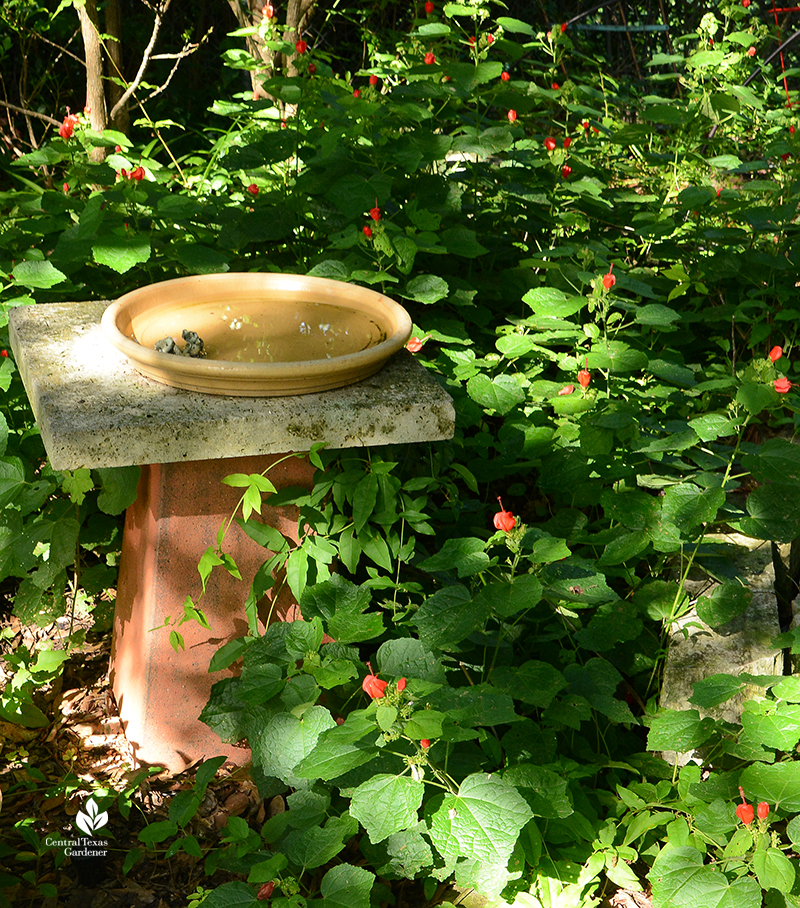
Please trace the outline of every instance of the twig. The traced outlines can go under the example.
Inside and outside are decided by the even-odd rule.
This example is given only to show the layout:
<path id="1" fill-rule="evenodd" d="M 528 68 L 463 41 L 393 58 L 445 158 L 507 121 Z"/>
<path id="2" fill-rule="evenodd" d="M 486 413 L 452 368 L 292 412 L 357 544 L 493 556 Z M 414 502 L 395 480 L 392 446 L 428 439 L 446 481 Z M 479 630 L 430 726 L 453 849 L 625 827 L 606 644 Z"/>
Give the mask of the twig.
<path id="1" fill-rule="evenodd" d="M 61 121 L 50 116 L 0 100 L 0 106 L 28 116 L 35 117 L 46 121 L 55 126 L 61 126 Z"/>
<path id="2" fill-rule="evenodd" d="M 169 85 L 180 64 L 181 60 L 195 52 L 208 37 L 213 29 L 210 29 L 201 42 L 185 46 L 181 52 L 170 54 L 163 54 L 151 57 L 151 60 L 156 60 L 173 59 L 175 62 L 166 79 L 162 85 L 154 89 L 144 100 L 150 100 L 163 92 Z"/>
<path id="3" fill-rule="evenodd" d="M 115 114 L 129 99 L 141 82 L 148 64 L 159 33 L 163 18 L 172 0 L 164 0 L 159 9 L 154 9 L 155 19 L 151 36 L 147 46 L 144 51 L 138 72 L 128 87 L 109 113 L 108 120 L 113 120 Z"/>

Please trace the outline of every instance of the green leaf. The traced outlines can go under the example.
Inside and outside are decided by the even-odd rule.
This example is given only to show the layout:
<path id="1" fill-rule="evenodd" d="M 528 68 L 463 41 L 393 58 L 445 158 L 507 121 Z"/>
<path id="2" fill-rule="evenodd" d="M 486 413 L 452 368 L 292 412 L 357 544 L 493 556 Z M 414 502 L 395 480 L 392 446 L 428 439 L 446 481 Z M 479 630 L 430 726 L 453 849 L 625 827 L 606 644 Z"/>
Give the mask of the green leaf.
<path id="1" fill-rule="evenodd" d="M 47 289 L 67 279 L 66 275 L 54 266 L 50 261 L 42 260 L 21 261 L 13 267 L 13 275 L 15 283 L 22 286 L 33 289 Z"/>
<path id="2" fill-rule="evenodd" d="M 715 674 L 694 683 L 693 692 L 689 702 L 703 709 L 710 709 L 723 703 L 740 693 L 745 682 L 734 676 L 726 674 Z"/>
<path id="3" fill-rule="evenodd" d="M 467 390 L 470 397 L 476 402 L 486 409 L 494 411 L 501 416 L 508 413 L 516 406 L 524 402 L 526 396 L 523 388 L 513 375 L 502 374 L 492 379 L 482 373 L 470 378 L 467 383 Z"/>
<path id="4" fill-rule="evenodd" d="M 757 415 L 767 408 L 775 404 L 776 393 L 772 387 L 765 384 L 757 384 L 752 382 L 744 381 L 737 392 L 736 397 L 736 401 L 744 406 L 751 415 Z"/>
<path id="5" fill-rule="evenodd" d="M 254 762 L 266 775 L 275 776 L 290 786 L 300 788 L 305 784 L 303 778 L 295 774 L 295 769 L 314 748 L 321 733 L 336 724 L 327 709 L 319 706 L 312 706 L 299 718 L 292 714 L 281 713 L 264 722 L 259 722 L 249 729 L 249 738 Z"/>
<path id="6" fill-rule="evenodd" d="M 203 908 L 254 908 L 258 904 L 255 897 L 253 886 L 241 881 L 224 883 L 216 887 L 205 896 L 202 902 Z"/>
<path id="7" fill-rule="evenodd" d="M 577 313 L 588 303 L 584 297 L 576 296 L 568 296 L 564 292 L 554 288 L 540 287 L 528 291 L 522 298 L 533 310 L 536 315 L 541 317 L 562 319 Z"/>
<path id="8" fill-rule="evenodd" d="M 327 872 L 321 881 L 321 892 L 324 898 L 324 908 L 370 908 L 370 895 L 375 878 L 373 874 L 364 868 L 348 864 L 340 864 Z"/>
<path id="9" fill-rule="evenodd" d="M 149 260 L 151 253 L 150 243 L 146 236 L 134 235 L 122 237 L 110 234 L 97 239 L 93 245 L 92 252 L 94 260 L 99 264 L 106 265 L 118 273 L 123 274 L 135 266 Z"/>
<path id="10" fill-rule="evenodd" d="M 474 598 L 473 603 L 483 612 L 489 611 L 503 618 L 510 618 L 519 613 L 535 607 L 541 599 L 543 591 L 541 581 L 532 574 L 523 574 L 515 577 L 509 582 L 500 582 L 490 583 L 483 587 Z"/>
<path id="11" fill-rule="evenodd" d="M 658 855 L 648 876 L 651 882 L 653 902 L 659 908 L 746 908 L 762 908 L 762 891 L 758 883 L 750 877 L 742 877 L 732 883 L 716 868 L 704 864 L 704 855 L 695 848 L 687 847 L 662 849 Z"/>
<path id="12" fill-rule="evenodd" d="M 345 815 L 340 817 L 333 817 L 328 820 L 324 827 L 314 826 L 294 831 L 283 840 L 282 847 L 291 862 L 308 870 L 322 866 L 335 858 L 344 847 L 347 841 L 358 832 L 358 824 L 350 817 Z"/>
<path id="13" fill-rule="evenodd" d="M 353 791 L 349 813 L 358 820 L 366 830 L 370 840 L 374 844 L 382 841 L 391 835 L 416 825 L 418 821 L 417 812 L 421 805 L 424 792 L 424 785 L 407 776 L 397 776 L 385 774 L 376 774 Z"/>
<path id="14" fill-rule="evenodd" d="M 79 505 L 83 504 L 86 493 L 90 491 L 95 487 L 91 475 L 91 471 L 85 468 L 80 468 L 74 471 L 61 471 L 62 481 L 62 488 L 69 496 L 71 501 L 75 504 Z"/>
<path id="15" fill-rule="evenodd" d="M 800 498 L 795 494 L 797 485 L 786 485 L 772 484 L 758 486 L 747 497 L 745 506 L 749 516 L 736 521 L 734 525 L 739 531 L 752 537 L 779 542 L 790 542 L 800 536 Z"/>
<path id="16" fill-rule="evenodd" d="M 489 616 L 487 605 L 473 602 L 471 594 L 464 586 L 458 584 L 445 587 L 426 599 L 414 616 L 413 620 L 418 629 L 420 639 L 427 645 L 433 648 L 446 648 L 459 643 L 475 631 L 483 627 Z"/>
<path id="17" fill-rule="evenodd" d="M 783 762 L 770 765 L 759 763 L 751 764 L 742 771 L 740 783 L 752 801 L 765 801 L 788 813 L 800 813 L 800 762 Z"/>
<path id="18" fill-rule="evenodd" d="M 450 287 L 444 279 L 434 274 L 421 274 L 408 282 L 402 295 L 407 299 L 411 299 L 429 305 L 445 298 L 450 291 Z"/>
<path id="19" fill-rule="evenodd" d="M 714 734 L 715 722 L 710 718 L 701 719 L 697 710 L 666 710 L 661 712 L 651 720 L 647 741 L 647 749 L 653 751 L 667 751 L 686 752 L 700 746 Z"/>
<path id="20" fill-rule="evenodd" d="M 709 595 L 699 597 L 696 604 L 698 617 L 711 627 L 719 627 L 746 611 L 752 599 L 752 593 L 740 584 L 734 581 L 727 581 L 714 588 Z"/>
<path id="21" fill-rule="evenodd" d="M 704 524 L 714 521 L 720 508 L 725 503 L 725 492 L 720 488 L 702 489 L 689 482 L 675 485 L 666 490 L 662 502 L 662 512 L 665 519 L 689 535 Z"/>
<path id="22" fill-rule="evenodd" d="M 800 705 L 783 703 L 777 705 L 769 700 L 752 704 L 753 708 L 746 708 L 741 718 L 741 723 L 748 740 L 762 744 L 763 746 L 790 753 L 800 740 Z"/>
<path id="23" fill-rule="evenodd" d="M 228 271 L 230 266 L 228 256 L 221 251 L 199 244 L 178 246 L 175 255 L 178 260 L 190 274 L 198 274 L 219 273 Z"/>
<path id="24" fill-rule="evenodd" d="M 136 500 L 141 467 L 135 466 L 128 467 L 98 468 L 96 472 L 100 481 L 100 492 L 98 496 L 98 507 L 107 514 L 116 515 L 121 514 Z"/>
<path id="25" fill-rule="evenodd" d="M 771 847 L 764 851 L 756 850 L 753 854 L 753 868 L 759 883 L 764 890 L 774 889 L 787 893 L 791 891 L 794 885 L 796 874 L 795 867 L 786 855 L 777 848 Z"/>
<path id="26" fill-rule="evenodd" d="M 522 789 L 522 793 L 535 816 L 553 819 L 569 817 L 574 811 L 572 800 L 568 791 L 568 782 L 551 769 L 530 763 L 515 764 L 503 773 L 503 779 L 516 788 Z"/>
<path id="27" fill-rule="evenodd" d="M 479 773 L 468 776 L 459 786 L 458 795 L 446 794 L 441 806 L 431 818 L 430 835 L 432 843 L 447 863 L 454 863 L 460 859 L 476 862 L 468 872 L 476 887 L 489 897 L 497 897 L 508 879 L 507 867 L 509 859 L 522 829 L 534 814 L 518 791 L 508 784 L 496 774 Z"/>
<path id="28" fill-rule="evenodd" d="M 516 699 L 542 709 L 547 708 L 559 691 L 567 687 L 567 682 L 562 673 L 548 663 L 535 660 L 530 660 L 517 667 L 498 666 L 489 677 L 493 686 Z"/>
<path id="29" fill-rule="evenodd" d="M 419 564 L 420 569 L 429 572 L 434 572 L 455 570 L 459 577 L 471 576 L 484 570 L 488 567 L 490 561 L 489 557 L 485 552 L 485 542 L 479 538 L 471 537 L 460 537 L 447 540 L 443 545 L 439 553 L 428 558 Z"/>
<path id="30" fill-rule="evenodd" d="M 385 676 L 398 678 L 403 677 L 414 678 L 439 684 L 444 681 L 444 670 L 438 657 L 420 641 L 412 638 L 401 638 L 384 642 L 377 652 L 377 662 L 380 672 Z"/>

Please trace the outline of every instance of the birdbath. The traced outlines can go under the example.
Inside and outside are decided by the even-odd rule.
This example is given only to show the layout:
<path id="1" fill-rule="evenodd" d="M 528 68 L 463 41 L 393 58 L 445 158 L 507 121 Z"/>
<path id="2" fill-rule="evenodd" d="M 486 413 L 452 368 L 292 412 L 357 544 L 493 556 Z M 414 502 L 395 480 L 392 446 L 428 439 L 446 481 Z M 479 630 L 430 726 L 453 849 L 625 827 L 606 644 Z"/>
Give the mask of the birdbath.
<path id="1" fill-rule="evenodd" d="M 181 616 L 187 594 L 197 601 L 200 591 L 199 558 L 215 542 L 220 525 L 236 506 L 240 492 L 220 482 L 231 473 L 260 473 L 275 463 L 268 476 L 277 488 L 311 484 L 313 469 L 305 458 L 284 456 L 308 451 L 316 441 L 338 448 L 434 441 L 453 437 L 454 406 L 443 388 L 403 349 L 382 364 L 369 364 L 366 378 L 343 387 L 277 396 L 231 396 L 230 391 L 207 393 L 175 387 L 145 376 L 104 334 L 101 323 L 108 301 L 21 306 L 9 313 L 10 341 L 52 466 L 56 471 L 141 465 L 137 499 L 126 511 L 111 657 L 111 680 L 125 731 L 137 761 L 178 772 L 199 759 L 221 754 L 240 764 L 250 758 L 248 749 L 225 744 L 198 718 L 213 685 L 227 673 L 208 674 L 209 659 L 221 645 L 248 632 L 242 604 L 255 573 L 269 554 L 234 524 L 224 544 L 240 568 L 242 582 L 219 570 L 211 574 L 201 605 L 211 627 L 189 622 L 180 627 L 186 648 L 176 653 L 170 645 L 164 621 Z M 270 507 L 265 500 L 261 518 L 289 537 L 297 537 L 297 509 L 292 507 Z M 286 621 L 299 617 L 296 603 L 282 593 L 273 605 L 273 614 Z M 339 283 L 339 292 L 363 290 Z M 187 357 L 158 354 L 177 363 Z M 194 365 L 215 368 L 210 358 Z"/>

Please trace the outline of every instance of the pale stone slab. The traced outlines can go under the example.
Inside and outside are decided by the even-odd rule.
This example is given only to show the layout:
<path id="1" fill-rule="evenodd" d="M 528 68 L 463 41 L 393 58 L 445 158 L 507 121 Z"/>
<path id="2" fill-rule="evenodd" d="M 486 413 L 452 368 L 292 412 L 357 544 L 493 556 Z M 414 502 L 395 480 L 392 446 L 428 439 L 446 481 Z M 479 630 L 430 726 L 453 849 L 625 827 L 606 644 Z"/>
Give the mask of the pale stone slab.
<path id="1" fill-rule="evenodd" d="M 410 443 L 448 439 L 453 436 L 455 415 L 452 400 L 430 374 L 406 351 L 399 352 L 376 376 L 345 388 L 314 394 L 277 398 L 220 397 L 175 389 L 150 380 L 137 373 L 101 333 L 100 320 L 107 301 L 34 305 L 12 309 L 9 320 L 11 345 L 53 468 L 57 470 L 168 463 L 309 450 L 316 441 L 334 448 Z"/>
<path id="2" fill-rule="evenodd" d="M 661 707 L 679 710 L 697 708 L 689 702 L 695 682 L 719 673 L 737 676 L 743 673 L 754 675 L 783 675 L 783 651 L 774 647 L 771 642 L 780 632 L 770 542 L 732 533 L 706 536 L 706 541 L 724 542 L 737 547 L 736 562 L 744 577 L 745 584 L 752 594 L 752 601 L 744 613 L 721 627 L 713 629 L 703 623 L 692 609 L 672 626 L 660 701 Z M 763 697 L 763 688 L 747 684 L 741 694 L 712 709 L 699 709 L 699 714 L 739 724 L 745 700 Z M 691 597 L 709 593 L 715 584 L 700 584 L 696 581 L 688 581 L 687 592 Z M 692 753 L 678 754 L 678 763 L 683 764 L 692 758 Z M 676 754 L 664 752 L 663 757 L 673 763 Z"/>

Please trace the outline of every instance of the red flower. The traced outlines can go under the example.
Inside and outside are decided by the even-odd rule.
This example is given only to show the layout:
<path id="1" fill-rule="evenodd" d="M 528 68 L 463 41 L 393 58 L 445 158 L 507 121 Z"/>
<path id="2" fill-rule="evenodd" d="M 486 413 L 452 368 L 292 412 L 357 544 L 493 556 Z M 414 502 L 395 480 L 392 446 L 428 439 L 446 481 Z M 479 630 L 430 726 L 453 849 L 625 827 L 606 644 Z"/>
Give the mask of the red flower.
<path id="1" fill-rule="evenodd" d="M 4 350 L 0 350 L 0 357 L 9 357 L 9 354 L 7 350 L 3 349 Z"/>
<path id="2" fill-rule="evenodd" d="M 584 130 L 588 130 L 590 126 L 590 125 L 589 121 L 583 121 L 581 125 Z"/>
<path id="3" fill-rule="evenodd" d="M 421 339 L 415 335 L 407 342 L 406 347 L 411 353 L 418 353 L 422 348 L 424 344 L 426 339 Z"/>
<path id="4" fill-rule="evenodd" d="M 496 529 L 508 532 L 516 526 L 516 519 L 512 513 L 503 509 L 501 498 L 498 495 L 497 499 L 502 510 L 494 514 L 493 523 Z"/>
<path id="5" fill-rule="evenodd" d="M 783 356 L 783 349 L 779 346 L 774 346 L 770 351 L 768 355 L 769 359 L 774 363 Z"/>
<path id="6" fill-rule="evenodd" d="M 73 114 L 68 114 L 64 119 L 58 131 L 60 137 L 65 140 L 69 140 L 73 136 L 74 129 L 78 122 L 78 116 Z"/>
<path id="7" fill-rule="evenodd" d="M 558 392 L 558 396 L 566 396 L 572 394 L 576 388 L 573 384 L 569 384 L 564 387 Z"/>
<path id="8" fill-rule="evenodd" d="M 407 679 L 404 677 L 397 682 L 397 690 L 402 691 L 406 688 L 407 684 Z"/>
<path id="9" fill-rule="evenodd" d="M 369 76 L 369 84 L 374 87 L 378 84 L 378 76 L 373 74 Z"/>
<path id="10" fill-rule="evenodd" d="M 579 383 L 584 390 L 589 386 L 591 379 L 591 375 L 589 371 L 585 369 L 580 370 L 577 376 Z"/>
<path id="11" fill-rule="evenodd" d="M 370 226 L 366 225 L 362 228 L 362 229 L 365 236 L 369 239 L 372 237 L 372 230 Z"/>
<path id="12" fill-rule="evenodd" d="M 609 272 L 603 276 L 602 282 L 605 289 L 609 290 L 616 285 L 616 277 L 611 273 L 613 269 L 613 264 L 609 267 Z"/>
<path id="13" fill-rule="evenodd" d="M 795 131 L 795 127 L 794 125 L 790 125 L 789 128 L 789 133 L 792 135 L 794 135 Z"/>
<path id="14" fill-rule="evenodd" d="M 310 63 L 308 66 L 308 71 L 309 75 L 314 75 L 317 71 L 317 67 L 314 63 Z"/>
<path id="15" fill-rule="evenodd" d="M 568 149 L 570 147 L 572 140 L 570 137 L 566 137 L 563 142 L 563 145 L 564 149 Z"/>
<path id="16" fill-rule="evenodd" d="M 296 52 L 301 55 L 305 53 L 307 49 L 307 43 L 303 39 L 299 39 L 295 45 Z"/>
<path id="17" fill-rule="evenodd" d="M 742 0 L 742 5 L 744 8 L 748 8 L 751 4 L 751 0 Z"/>
<path id="18" fill-rule="evenodd" d="M 512 109 L 507 112 L 507 117 L 509 122 L 514 123 L 517 118 L 517 112 Z"/>
<path id="19" fill-rule="evenodd" d="M 360 96 L 361 93 L 359 89 L 357 89 L 353 91 L 353 97 L 357 99 L 361 97 Z"/>
<path id="20" fill-rule="evenodd" d="M 140 165 L 130 172 L 130 178 L 139 181 L 143 179 L 145 175 L 144 168 Z"/>
<path id="21" fill-rule="evenodd" d="M 564 165 L 562 168 L 562 178 L 566 180 L 570 175 L 573 169 L 568 165 Z"/>
<path id="22" fill-rule="evenodd" d="M 557 82 L 553 82 L 551 87 L 552 87 L 553 90 L 557 90 L 559 89 L 559 85 Z"/>
<path id="23" fill-rule="evenodd" d="M 362 688 L 372 699 L 379 699 L 384 697 L 386 687 L 388 682 L 380 680 L 372 671 L 370 662 L 366 664 L 371 672 L 363 679 Z"/>
<path id="24" fill-rule="evenodd" d="M 434 64 L 436 62 L 436 58 L 433 52 L 431 50 L 425 54 L 424 60 L 425 64 L 430 65 Z"/>
<path id="25" fill-rule="evenodd" d="M 259 193 L 259 189 L 257 185 L 253 183 L 248 186 L 247 189 L 248 192 L 255 196 Z"/>
<path id="26" fill-rule="evenodd" d="M 736 812 L 737 816 L 745 826 L 750 825 L 754 818 L 754 811 L 753 806 L 747 803 L 744 795 L 743 788 L 739 785 L 739 789 L 742 800 L 741 804 L 737 805 Z"/>
<path id="27" fill-rule="evenodd" d="M 262 10 L 262 16 L 267 19 L 272 19 L 275 15 L 275 9 L 271 3 L 267 3 Z"/>
<path id="28" fill-rule="evenodd" d="M 567 23 L 562 23 L 560 27 L 561 32 L 564 33 L 567 29 Z"/>
<path id="29" fill-rule="evenodd" d="M 377 200 L 376 202 L 376 206 L 370 209 L 369 213 L 371 218 L 376 222 L 381 220 L 381 209 L 377 205 Z"/>
<path id="30" fill-rule="evenodd" d="M 754 820 L 754 810 L 751 804 L 743 803 L 737 806 L 736 811 L 737 816 L 744 825 L 748 826 Z"/>
<path id="31" fill-rule="evenodd" d="M 427 749 L 429 748 L 431 743 L 429 739 L 421 739 L 420 741 L 420 745 L 423 749 Z"/>
<path id="32" fill-rule="evenodd" d="M 258 901 L 259 900 L 269 900 L 273 894 L 274 886 L 274 881 L 269 881 L 261 886 L 256 897 Z"/>
<path id="33" fill-rule="evenodd" d="M 510 73 L 503 71 L 500 77 L 502 81 L 509 81 L 511 77 L 510 78 Z"/>
<path id="34" fill-rule="evenodd" d="M 783 394 L 787 393 L 792 389 L 792 384 L 787 378 L 783 377 L 773 381 L 773 385 L 776 392 Z"/>
<path id="35" fill-rule="evenodd" d="M 547 137 L 544 141 L 544 146 L 548 152 L 555 150 L 557 143 L 554 137 Z"/>
<path id="36" fill-rule="evenodd" d="M 766 819 L 768 815 L 770 810 L 770 805 L 766 802 L 760 802 L 757 806 L 757 814 L 758 818 L 762 820 Z"/>
<path id="37" fill-rule="evenodd" d="M 122 150 L 121 146 L 120 145 L 116 145 L 115 147 L 115 151 L 116 153 L 120 153 Z"/>
<path id="38" fill-rule="evenodd" d="M 747 51 L 747 55 L 751 57 L 755 56 L 756 52 L 755 46 L 751 46 Z"/>
<path id="39" fill-rule="evenodd" d="M 492 33 L 488 34 L 486 38 L 487 44 L 491 44 L 495 41 L 494 36 Z"/>
<path id="40" fill-rule="evenodd" d="M 426 15 L 429 15 L 433 13 L 435 8 L 434 3 L 429 0 L 425 3 L 424 8 Z"/>
<path id="41" fill-rule="evenodd" d="M 63 190 L 64 194 L 68 194 L 69 192 L 69 185 L 66 181 L 63 185 Z"/>
<path id="42" fill-rule="evenodd" d="M 472 35 L 468 40 L 469 45 L 473 47 L 475 46 L 476 42 L 476 38 Z"/>

